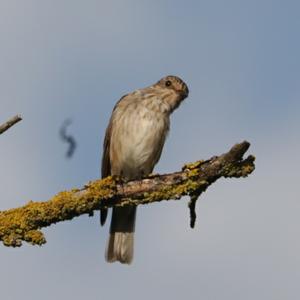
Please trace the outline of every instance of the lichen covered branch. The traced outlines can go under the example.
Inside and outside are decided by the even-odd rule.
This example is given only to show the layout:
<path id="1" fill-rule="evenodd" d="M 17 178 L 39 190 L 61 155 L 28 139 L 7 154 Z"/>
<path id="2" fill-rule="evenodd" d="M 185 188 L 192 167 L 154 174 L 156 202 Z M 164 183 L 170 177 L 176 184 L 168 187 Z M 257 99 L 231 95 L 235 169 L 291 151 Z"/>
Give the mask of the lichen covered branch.
<path id="1" fill-rule="evenodd" d="M 17 115 L 13 117 L 1 125 L 0 126 L 0 134 L 4 133 L 7 130 L 18 122 L 22 120 L 21 116 L 19 115 Z"/>
<path id="2" fill-rule="evenodd" d="M 132 181 L 127 183 L 121 182 L 119 178 L 110 177 L 100 180 L 96 180 L 89 183 L 81 189 L 75 189 L 59 193 L 51 199 L 45 202 L 33 202 L 31 201 L 22 207 L 0 212 L 0 240 L 7 246 L 21 246 L 23 240 L 33 244 L 41 245 L 45 243 L 46 241 L 40 229 L 58 222 L 68 220 L 81 215 L 86 214 L 93 215 L 94 210 L 116 206 L 147 204 L 164 200 L 177 199 L 187 195 L 192 199 L 206 190 L 208 186 L 221 177 L 245 177 L 252 173 L 255 167 L 254 162 L 255 158 L 251 155 L 244 159 L 243 158 L 244 153 L 249 149 L 250 144 L 245 141 L 232 147 L 229 152 L 205 161 L 198 161 L 184 166 L 181 171 L 169 174 L 159 175 L 152 175 L 140 181 Z"/>

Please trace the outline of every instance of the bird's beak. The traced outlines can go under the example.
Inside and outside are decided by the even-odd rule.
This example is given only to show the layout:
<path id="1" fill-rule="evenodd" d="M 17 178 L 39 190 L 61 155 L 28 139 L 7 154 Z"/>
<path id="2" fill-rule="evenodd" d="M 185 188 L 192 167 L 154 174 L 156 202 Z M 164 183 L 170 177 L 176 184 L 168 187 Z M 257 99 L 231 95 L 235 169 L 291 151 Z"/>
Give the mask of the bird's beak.
<path id="1" fill-rule="evenodd" d="M 184 99 L 188 97 L 189 93 L 189 89 L 187 87 L 185 88 L 184 89 L 180 91 L 180 93 L 183 98 Z"/>

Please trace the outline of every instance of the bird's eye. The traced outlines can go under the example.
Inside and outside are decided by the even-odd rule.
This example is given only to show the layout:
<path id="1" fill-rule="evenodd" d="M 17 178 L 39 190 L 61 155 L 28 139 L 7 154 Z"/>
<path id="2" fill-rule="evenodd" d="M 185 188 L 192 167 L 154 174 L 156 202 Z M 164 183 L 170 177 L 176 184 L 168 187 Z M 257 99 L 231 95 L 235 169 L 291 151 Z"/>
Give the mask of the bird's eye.
<path id="1" fill-rule="evenodd" d="M 165 83 L 165 85 L 168 87 L 172 85 L 170 84 L 172 84 L 170 80 L 167 80 Z"/>

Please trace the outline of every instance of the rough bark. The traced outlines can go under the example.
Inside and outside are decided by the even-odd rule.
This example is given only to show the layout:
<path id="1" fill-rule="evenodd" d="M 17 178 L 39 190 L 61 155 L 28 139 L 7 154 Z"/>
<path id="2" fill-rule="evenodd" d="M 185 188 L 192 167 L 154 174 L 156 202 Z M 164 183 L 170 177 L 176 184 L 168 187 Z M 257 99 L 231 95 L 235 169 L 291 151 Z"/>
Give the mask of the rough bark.
<path id="1" fill-rule="evenodd" d="M 58 222 L 71 219 L 77 216 L 85 214 L 93 215 L 94 210 L 116 206 L 146 204 L 163 200 L 178 199 L 186 195 L 190 196 L 193 201 L 213 183 L 218 179 L 222 177 L 245 177 L 252 173 L 255 167 L 254 162 L 255 158 L 251 155 L 244 159 L 243 156 L 251 145 L 246 141 L 235 145 L 226 153 L 219 156 L 215 156 L 208 160 L 196 162 L 184 165 L 181 171 L 169 174 L 157 175 L 152 175 L 140 181 L 133 181 L 125 183 L 118 178 L 110 177 L 100 180 L 91 181 L 81 189 L 75 189 L 68 191 L 61 192 L 46 202 L 29 202 L 25 206 L 0 212 L 0 239 L 5 245 L 14 247 L 22 245 L 22 241 L 26 241 L 32 244 L 43 245 L 46 241 L 39 228 L 45 227 Z M 192 206 L 191 216 L 193 214 L 194 204 Z M 196 220 L 191 220 L 191 225 Z"/>
<path id="2" fill-rule="evenodd" d="M 0 126 L 0 134 L 4 133 L 7 130 L 18 122 L 22 120 L 21 116 L 19 115 L 17 115 L 13 117 L 6 122 L 1 125 Z"/>

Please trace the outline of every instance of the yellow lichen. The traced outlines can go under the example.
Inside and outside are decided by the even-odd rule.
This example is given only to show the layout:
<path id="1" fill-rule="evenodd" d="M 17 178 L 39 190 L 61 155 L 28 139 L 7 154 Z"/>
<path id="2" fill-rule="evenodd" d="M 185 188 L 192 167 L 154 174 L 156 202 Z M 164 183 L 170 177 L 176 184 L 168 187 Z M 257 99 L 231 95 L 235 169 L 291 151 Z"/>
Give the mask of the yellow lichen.
<path id="1" fill-rule="evenodd" d="M 188 169 L 190 170 L 198 168 L 204 163 L 207 161 L 204 160 L 200 160 L 192 163 L 189 163 L 185 164 L 182 168 L 183 171 Z"/>

